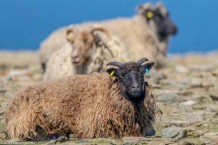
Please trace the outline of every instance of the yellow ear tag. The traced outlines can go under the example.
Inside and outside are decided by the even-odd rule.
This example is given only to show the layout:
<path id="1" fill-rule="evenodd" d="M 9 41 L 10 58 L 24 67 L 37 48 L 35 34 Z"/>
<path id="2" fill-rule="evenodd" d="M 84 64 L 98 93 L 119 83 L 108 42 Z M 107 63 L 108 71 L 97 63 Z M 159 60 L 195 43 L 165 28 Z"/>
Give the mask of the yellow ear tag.
<path id="1" fill-rule="evenodd" d="M 71 33 L 67 35 L 67 40 L 72 41 L 73 38 L 73 34 Z"/>
<path id="2" fill-rule="evenodd" d="M 146 13 L 146 17 L 150 19 L 153 17 L 153 12 L 150 11 Z"/>
<path id="3" fill-rule="evenodd" d="M 109 75 L 112 77 L 114 75 L 115 71 L 112 71 Z"/>

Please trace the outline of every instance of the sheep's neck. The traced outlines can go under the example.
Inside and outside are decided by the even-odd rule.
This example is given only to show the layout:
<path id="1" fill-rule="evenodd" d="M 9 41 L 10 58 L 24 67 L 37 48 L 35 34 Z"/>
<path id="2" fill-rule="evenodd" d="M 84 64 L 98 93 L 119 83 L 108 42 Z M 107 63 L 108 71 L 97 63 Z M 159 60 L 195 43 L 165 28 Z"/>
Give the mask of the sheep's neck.
<path id="1" fill-rule="evenodd" d="M 79 74 L 85 74 L 83 73 L 87 72 L 87 65 L 79 65 L 77 66 L 76 64 L 75 68 L 76 72 L 74 73 Z"/>

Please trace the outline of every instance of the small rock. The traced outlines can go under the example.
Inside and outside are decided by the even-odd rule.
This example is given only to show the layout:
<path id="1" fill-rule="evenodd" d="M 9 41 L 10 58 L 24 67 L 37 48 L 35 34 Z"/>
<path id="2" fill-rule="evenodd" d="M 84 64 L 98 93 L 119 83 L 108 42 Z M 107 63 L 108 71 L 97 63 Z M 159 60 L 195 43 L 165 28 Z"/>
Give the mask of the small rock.
<path id="1" fill-rule="evenodd" d="M 166 94 L 159 96 L 157 99 L 157 101 L 162 102 L 169 102 L 173 103 L 176 102 L 180 102 L 184 101 L 184 99 L 176 94 Z"/>
<path id="2" fill-rule="evenodd" d="M 183 138 L 185 138 L 187 135 L 187 131 L 184 129 L 179 127 L 171 126 L 173 127 L 164 128 L 162 131 L 162 136 L 165 138 L 177 140 Z"/>
<path id="3" fill-rule="evenodd" d="M 214 89 L 210 89 L 210 98 L 214 101 L 218 101 L 218 88 L 212 88 Z"/>
<path id="4" fill-rule="evenodd" d="M 192 112 L 193 111 L 191 106 L 182 104 L 180 104 L 179 107 L 180 107 L 180 111 L 181 113 L 185 113 Z"/>
<path id="5" fill-rule="evenodd" d="M 175 70 L 180 73 L 188 73 L 189 71 L 187 67 L 180 65 L 176 65 Z"/>
<path id="6" fill-rule="evenodd" d="M 212 118 L 210 122 L 216 124 L 218 124 L 218 118 L 213 118 L 213 120 Z"/>
<path id="7" fill-rule="evenodd" d="M 0 87 L 0 93 L 3 93 L 7 91 L 5 88 Z"/>
<path id="8" fill-rule="evenodd" d="M 164 121 L 161 122 L 163 126 L 173 126 L 182 127 L 186 127 L 193 124 L 199 123 L 203 123 L 206 119 L 206 114 L 204 112 L 192 113 L 186 113 L 188 112 L 180 114 L 175 114 L 162 116 L 162 120 Z"/>
<path id="9" fill-rule="evenodd" d="M 165 140 L 161 141 L 151 141 L 147 144 L 150 145 L 166 145 L 170 144 L 171 145 L 172 142 L 168 141 L 163 141 Z"/>
<path id="10" fill-rule="evenodd" d="M 218 143 L 218 132 L 209 132 L 211 133 L 204 134 L 204 135 L 200 137 L 200 141 L 205 144 L 213 145 L 217 145 Z"/>
<path id="11" fill-rule="evenodd" d="M 212 71 L 212 75 L 217 76 L 218 76 L 218 69 L 214 69 L 216 70 Z"/>
<path id="12" fill-rule="evenodd" d="M 184 116 L 187 121 L 191 124 L 203 122 L 205 119 L 206 121 L 206 117 L 205 113 L 186 113 L 188 114 L 184 114 L 186 115 Z"/>
<path id="13" fill-rule="evenodd" d="M 206 107 L 202 105 L 198 104 L 196 104 L 192 106 L 192 109 L 201 110 L 207 109 L 206 108 Z"/>
<path id="14" fill-rule="evenodd" d="M 120 140 L 122 140 L 123 144 L 131 143 L 132 144 L 137 144 L 135 143 L 139 142 L 139 137 L 124 137 Z"/>
<path id="15" fill-rule="evenodd" d="M 0 133 L 0 139 L 5 139 L 6 138 L 6 134 L 4 133 Z"/>
<path id="16" fill-rule="evenodd" d="M 196 104 L 196 102 L 189 100 L 187 101 L 180 104 L 182 104 L 186 106 L 191 106 L 195 104 Z"/>
<path id="17" fill-rule="evenodd" d="M 195 144 L 185 140 L 180 142 L 179 141 L 178 145 L 195 145 Z"/>
<path id="18" fill-rule="evenodd" d="M 48 141 L 45 145 L 54 145 L 58 142 L 62 142 L 67 140 L 68 139 L 64 136 L 61 136 L 56 139 Z"/>
<path id="19" fill-rule="evenodd" d="M 210 97 L 213 101 L 218 101 L 218 95 L 211 94 Z"/>

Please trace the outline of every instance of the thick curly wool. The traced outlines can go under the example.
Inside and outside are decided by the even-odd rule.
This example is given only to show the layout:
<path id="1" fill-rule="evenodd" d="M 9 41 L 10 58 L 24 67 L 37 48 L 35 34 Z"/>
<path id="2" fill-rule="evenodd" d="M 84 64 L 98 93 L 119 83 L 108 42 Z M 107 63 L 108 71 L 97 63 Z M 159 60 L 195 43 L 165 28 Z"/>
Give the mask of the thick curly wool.
<path id="1" fill-rule="evenodd" d="M 154 61 L 157 63 L 161 62 L 160 61 L 160 56 L 162 56 L 159 51 L 159 41 L 157 36 L 152 30 L 149 26 L 143 15 L 139 14 L 137 14 L 137 15 L 131 18 L 123 18 L 112 20 L 106 21 L 102 23 L 101 24 L 105 27 L 122 41 L 125 45 L 127 49 L 127 50 L 131 55 L 130 57 L 132 61 L 138 60 L 138 59 L 146 56 L 149 60 Z"/>
<path id="2" fill-rule="evenodd" d="M 71 52 L 73 48 L 69 42 L 65 45 L 59 50 L 54 53 L 48 62 L 47 65 L 46 71 L 44 75 L 44 81 L 48 81 L 55 80 L 58 78 L 69 76 L 73 74 L 88 74 L 94 72 L 102 72 L 106 70 L 106 64 L 111 61 L 115 60 L 117 61 L 124 62 L 128 61 L 128 54 L 123 44 L 117 38 L 113 36 L 113 37 L 107 40 L 104 40 L 108 48 L 107 48 L 103 45 L 99 46 L 93 45 L 94 48 L 92 48 L 93 50 L 89 61 L 85 64 L 78 66 L 72 63 L 71 56 Z"/>
<path id="3" fill-rule="evenodd" d="M 94 74 L 90 75 L 77 75 L 57 81 L 53 83 L 48 83 L 32 87 L 29 87 L 18 93 L 5 113 L 6 123 L 6 131 L 10 138 L 19 138 L 23 140 L 28 139 L 33 139 L 40 135 L 37 131 L 38 128 L 43 128 L 45 136 L 46 135 L 55 133 L 61 135 L 72 132 L 77 136 L 81 138 L 93 138 L 102 137 L 106 138 L 110 137 L 115 138 L 120 138 L 124 136 L 144 136 L 144 134 L 148 129 L 152 127 L 152 122 L 154 121 L 155 109 L 155 103 L 149 86 L 146 86 L 146 94 L 144 103 L 136 105 L 123 97 L 120 91 L 121 90 L 118 84 L 113 82 L 112 78 L 107 74 Z"/>
<path id="4" fill-rule="evenodd" d="M 65 27 L 61 28 L 57 29 L 58 30 L 48 36 L 41 44 L 40 47 L 38 54 L 39 56 L 39 60 L 41 64 L 47 64 L 47 63 L 49 59 L 53 54 L 54 53 L 59 49 L 63 47 L 63 45 L 67 43 L 66 36 L 66 28 Z"/>

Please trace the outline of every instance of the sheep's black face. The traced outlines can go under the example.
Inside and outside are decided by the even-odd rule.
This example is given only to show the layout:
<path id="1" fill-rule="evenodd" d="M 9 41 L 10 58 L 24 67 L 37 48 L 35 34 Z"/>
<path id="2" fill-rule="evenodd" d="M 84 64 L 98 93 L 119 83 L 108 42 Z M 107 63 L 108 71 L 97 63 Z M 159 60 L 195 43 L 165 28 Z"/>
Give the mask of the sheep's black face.
<path id="1" fill-rule="evenodd" d="M 156 33 L 157 33 L 160 40 L 163 40 L 167 38 L 171 35 L 175 35 L 177 32 L 177 28 L 170 18 L 169 15 L 169 14 L 167 11 L 165 14 L 161 13 L 161 11 L 157 9 L 154 11 L 149 11 L 149 9 L 146 13 L 148 17 L 150 12 L 150 16 L 153 12 L 153 18 L 148 18 L 147 17 L 148 21 L 153 21 L 153 23 L 151 24 L 155 25 L 156 29 Z"/>
<path id="2" fill-rule="evenodd" d="M 129 100 L 134 101 L 140 101 L 144 99 L 145 93 L 145 86 L 144 73 L 144 69 L 140 66 L 135 63 L 131 63 L 133 64 L 127 64 L 127 66 L 125 65 L 119 69 L 118 68 L 117 74 L 118 78 L 117 78 L 119 83 L 121 84 L 122 90 L 125 95 Z"/>
<path id="3" fill-rule="evenodd" d="M 158 3 L 155 5 L 148 3 L 147 4 L 141 5 L 138 8 L 139 12 L 143 15 L 151 28 L 158 36 L 160 40 L 161 41 L 166 39 L 171 35 L 175 35 L 177 32 L 177 28 L 175 24 L 172 21 L 169 15 L 169 14 L 166 9 L 165 6 L 160 3 Z"/>
<path id="4" fill-rule="evenodd" d="M 141 102 L 143 101 L 146 94 L 145 89 L 146 82 L 145 81 L 144 76 L 145 72 L 150 70 L 154 64 L 154 62 L 148 63 L 144 65 L 141 64 L 137 62 L 128 62 L 130 63 L 121 64 L 123 65 L 118 68 L 119 69 L 111 68 L 106 71 L 109 72 L 110 76 L 113 72 L 113 76 L 117 76 L 117 80 L 121 87 L 121 90 L 125 97 L 129 100 L 135 103 Z"/>

